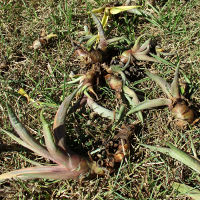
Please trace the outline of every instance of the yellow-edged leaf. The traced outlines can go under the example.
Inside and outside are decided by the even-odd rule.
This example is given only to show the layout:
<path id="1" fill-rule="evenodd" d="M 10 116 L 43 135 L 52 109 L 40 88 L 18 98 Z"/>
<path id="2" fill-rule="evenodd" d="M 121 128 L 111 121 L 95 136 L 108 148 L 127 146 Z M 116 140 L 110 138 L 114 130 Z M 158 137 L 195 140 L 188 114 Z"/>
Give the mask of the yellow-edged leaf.
<path id="1" fill-rule="evenodd" d="M 118 13 L 133 9 L 140 7 L 141 6 L 117 6 L 119 7 L 114 7 L 110 8 L 110 13 L 113 14 L 118 14 Z"/>
<path id="2" fill-rule="evenodd" d="M 105 5 L 99 8 L 95 9 L 92 10 L 93 13 L 100 13 L 104 12 L 104 11 L 106 7 Z"/>
<path id="3" fill-rule="evenodd" d="M 27 98 L 28 103 L 31 99 L 28 94 L 27 94 L 23 88 L 20 88 L 18 91 L 18 93 Z"/>
<path id="4" fill-rule="evenodd" d="M 105 13 L 104 11 L 104 15 L 101 22 L 103 27 L 104 28 L 107 24 L 109 16 L 106 11 Z"/>

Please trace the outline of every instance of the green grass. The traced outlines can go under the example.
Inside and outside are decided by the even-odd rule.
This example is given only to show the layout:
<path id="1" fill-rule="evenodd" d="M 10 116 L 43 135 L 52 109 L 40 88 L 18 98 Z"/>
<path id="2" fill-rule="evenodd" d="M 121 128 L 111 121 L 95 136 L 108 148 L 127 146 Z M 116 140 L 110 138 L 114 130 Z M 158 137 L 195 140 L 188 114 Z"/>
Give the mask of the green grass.
<path id="1" fill-rule="evenodd" d="M 59 105 L 65 97 L 73 91 L 74 87 L 65 83 L 69 80 L 69 72 L 84 73 L 87 69 L 80 67 L 80 63 L 74 55 L 70 39 L 78 40 L 85 24 L 93 31 L 97 30 L 87 12 L 112 1 L 87 0 L 83 1 L 55 1 L 51 0 L 39 1 L 34 0 L 26 1 L 20 0 L 18 1 L 1 1 L 0 6 L 0 119 L 0 127 L 13 132 L 3 102 L 8 101 L 21 121 L 28 127 L 36 139 L 43 143 L 41 128 L 39 117 L 40 110 L 27 103 L 27 99 L 16 93 L 21 87 L 35 100 Z M 171 188 L 171 184 L 174 180 L 200 189 L 198 175 L 184 165 L 165 155 L 150 151 L 140 146 L 140 143 L 163 146 L 165 141 L 172 142 L 175 146 L 193 155 L 190 136 L 199 157 L 200 129 L 199 123 L 184 130 L 180 130 L 174 125 L 167 108 L 143 111 L 144 119 L 144 124 L 138 124 L 130 139 L 131 147 L 130 154 L 113 175 L 102 177 L 86 178 L 80 181 L 56 181 L 39 179 L 26 181 L 17 180 L 7 181 L 1 185 L 0 194 L 0 199 L 100 199 L 183 199 L 187 197 L 181 197 Z M 140 34 L 146 34 L 145 38 L 152 38 L 165 50 L 175 55 L 162 57 L 175 65 L 179 62 L 181 71 L 181 83 L 187 83 L 189 95 L 185 94 L 192 103 L 199 118 L 200 96 L 200 70 L 199 59 L 200 53 L 199 42 L 200 34 L 199 29 L 200 25 L 199 20 L 200 5 L 199 0 L 187 1 L 165 0 L 156 2 L 154 7 L 148 5 L 147 1 L 143 1 L 144 9 L 152 14 L 151 16 L 133 16 L 126 13 L 110 17 L 106 33 L 107 38 L 124 35 L 133 43 Z M 105 129 L 110 121 L 97 117 L 91 118 L 91 111 L 87 108 L 83 114 L 77 112 L 68 118 L 66 123 L 67 133 L 69 137 L 69 146 L 78 151 L 83 148 L 85 153 L 97 149 L 100 141 L 110 138 L 117 133 L 117 128 Z M 0 137 L 0 169 L 1 173 L 24 167 L 31 166 L 28 160 L 24 160 L 21 154 L 29 159 L 43 163 L 49 162 L 36 157 L 33 153 L 18 145 L 1 132 Z M 139 80 L 131 80 L 131 86 L 143 98 L 151 99 L 164 96 L 158 86 L 143 75 Z M 39 37 L 42 28 L 49 33 L 55 33 L 59 36 L 46 47 L 36 52 L 28 47 Z M 149 69 L 160 74 L 171 83 L 175 69 L 171 66 L 165 64 L 145 63 L 139 67 L 143 69 Z M 116 109 L 115 93 L 105 84 L 97 89 L 101 104 L 111 109 Z M 111 47 L 118 49 L 117 55 L 130 47 L 128 43 L 124 41 Z M 49 107 L 46 117 L 51 124 L 56 111 L 56 107 Z M 131 118 L 133 122 L 136 118 L 133 114 Z M 51 70 L 47 67 L 49 63 Z"/>

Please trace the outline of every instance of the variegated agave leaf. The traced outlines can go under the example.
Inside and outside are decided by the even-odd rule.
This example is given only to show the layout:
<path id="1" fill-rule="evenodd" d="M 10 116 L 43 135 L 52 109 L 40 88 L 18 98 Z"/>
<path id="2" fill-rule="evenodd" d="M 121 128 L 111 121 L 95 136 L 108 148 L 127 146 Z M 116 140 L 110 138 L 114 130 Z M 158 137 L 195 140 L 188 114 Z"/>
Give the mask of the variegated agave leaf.
<path id="1" fill-rule="evenodd" d="M 177 67 L 175 73 L 173 81 L 171 85 L 171 93 L 173 97 L 177 99 L 181 97 L 180 95 L 179 88 L 179 79 L 178 81 L 179 75 L 179 67 Z"/>
<path id="2" fill-rule="evenodd" d="M 136 112 L 147 109 L 149 109 L 161 106 L 166 106 L 167 104 L 167 106 L 171 105 L 172 101 L 169 99 L 161 98 L 157 98 L 159 99 L 156 99 L 144 101 L 138 104 L 127 113 L 127 115 L 129 115 Z"/>
<path id="3" fill-rule="evenodd" d="M 174 97 L 172 97 L 170 85 L 162 78 L 159 76 L 155 74 L 153 74 L 147 71 L 146 74 L 160 86 L 163 91 L 168 97 L 168 98 L 172 99 Z"/>
<path id="4" fill-rule="evenodd" d="M 94 101 L 93 100 L 92 98 L 87 98 L 87 103 L 90 108 L 96 113 L 103 117 L 113 120 L 118 120 L 119 118 L 119 117 L 118 113 L 116 113 L 113 111 L 111 111 L 99 105 Z"/>

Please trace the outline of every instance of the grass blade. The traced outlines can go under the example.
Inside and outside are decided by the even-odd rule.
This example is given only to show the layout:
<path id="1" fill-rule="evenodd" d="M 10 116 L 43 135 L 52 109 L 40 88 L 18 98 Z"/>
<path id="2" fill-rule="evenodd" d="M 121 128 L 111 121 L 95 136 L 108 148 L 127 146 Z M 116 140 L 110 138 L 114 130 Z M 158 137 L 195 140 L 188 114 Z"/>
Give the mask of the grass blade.
<path id="1" fill-rule="evenodd" d="M 142 102 L 138 104 L 127 113 L 127 115 L 129 115 L 136 112 L 147 109 L 149 109 L 161 106 L 167 106 L 165 105 L 169 106 L 171 104 L 171 100 L 169 99 L 162 98 L 158 98 L 158 99 L 149 100 Z"/>

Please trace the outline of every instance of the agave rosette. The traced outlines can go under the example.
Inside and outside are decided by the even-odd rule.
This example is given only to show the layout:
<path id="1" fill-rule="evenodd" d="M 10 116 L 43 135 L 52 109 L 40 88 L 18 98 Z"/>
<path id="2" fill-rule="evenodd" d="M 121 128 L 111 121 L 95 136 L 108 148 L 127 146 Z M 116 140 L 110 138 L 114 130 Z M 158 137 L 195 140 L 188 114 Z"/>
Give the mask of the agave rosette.
<path id="1" fill-rule="evenodd" d="M 150 44 L 151 40 L 150 39 L 146 40 L 140 47 L 140 41 L 143 36 L 143 34 L 136 39 L 134 46 L 130 49 L 123 52 L 120 57 L 120 61 L 124 63 L 127 63 L 129 59 L 130 56 L 131 60 L 131 64 L 134 60 L 135 59 L 141 61 L 148 61 L 155 62 L 159 62 L 158 60 L 153 57 L 149 56 L 150 50 Z"/>
<path id="2" fill-rule="evenodd" d="M 80 176 L 84 174 L 89 172 L 98 174 L 103 175 L 104 173 L 103 169 L 99 168 L 96 163 L 80 155 L 75 153 L 69 149 L 66 145 L 66 141 L 65 128 L 64 124 L 68 109 L 72 99 L 80 88 L 77 88 L 72 94 L 65 98 L 63 102 L 60 106 L 55 117 L 54 121 L 53 130 L 53 134 L 51 134 L 48 124 L 45 120 L 43 115 L 43 111 L 41 111 L 40 118 L 42 123 L 45 142 L 46 147 L 42 145 L 34 139 L 34 138 L 24 127 L 17 118 L 9 105 L 7 106 L 8 114 L 11 123 L 14 129 L 19 137 L 15 136 L 14 134 L 9 132 L 5 130 L 1 130 L 21 145 L 29 149 L 38 155 L 43 157 L 56 163 L 54 166 L 39 166 L 20 169 L 2 174 L 0 176 L 0 181 L 3 181 L 7 179 L 17 178 L 24 179 L 42 178 L 53 179 L 76 179 Z"/>
<path id="3" fill-rule="evenodd" d="M 181 95 L 179 89 L 179 82 L 178 78 L 179 74 L 179 67 L 177 67 L 175 73 L 175 75 L 173 81 L 171 85 L 158 75 L 148 72 L 145 73 L 160 86 L 162 90 L 167 96 L 169 98 L 160 98 L 151 100 L 147 100 L 140 103 L 130 110 L 127 114 L 128 115 L 132 114 L 132 113 L 147 109 L 150 109 L 161 106 L 168 106 L 172 114 L 176 121 L 176 124 L 180 127 L 185 127 L 188 123 L 192 123 L 194 120 L 194 112 L 188 105 L 186 101 Z"/>
<path id="4" fill-rule="evenodd" d="M 135 91 L 128 87 L 128 83 L 125 73 L 124 75 L 124 70 L 128 67 L 129 67 L 130 60 L 130 56 L 128 61 L 123 68 L 118 65 L 112 65 L 109 67 L 105 65 L 103 66 L 104 68 L 108 73 L 105 77 L 106 80 L 111 89 L 115 90 L 116 94 L 116 97 L 120 99 L 122 94 L 125 96 L 129 103 L 131 107 L 132 108 L 136 106 L 140 102 Z M 139 110 L 136 114 L 138 118 L 141 122 L 143 122 L 143 118 L 141 110 L 140 112 Z M 121 76 L 121 80 L 117 75 L 115 74 L 119 74 Z"/>

